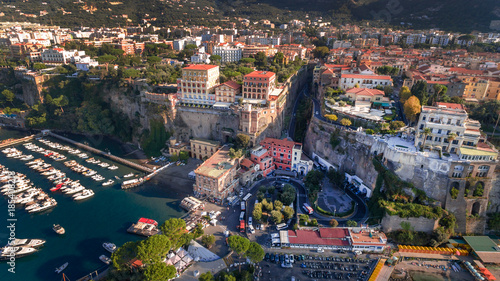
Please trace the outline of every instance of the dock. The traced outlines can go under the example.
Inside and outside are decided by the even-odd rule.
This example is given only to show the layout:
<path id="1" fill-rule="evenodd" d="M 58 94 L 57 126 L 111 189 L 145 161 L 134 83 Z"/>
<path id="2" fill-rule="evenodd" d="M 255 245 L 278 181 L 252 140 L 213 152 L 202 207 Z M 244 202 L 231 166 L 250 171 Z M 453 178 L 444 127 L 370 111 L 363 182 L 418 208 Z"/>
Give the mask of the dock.
<path id="1" fill-rule="evenodd" d="M 123 164 L 140 171 L 148 173 L 153 173 L 154 171 L 153 169 L 146 167 L 116 156 L 112 155 L 100 150 L 86 145 L 72 140 L 62 136 L 56 134 L 52 132 L 49 133 L 50 136 L 55 138 L 69 143 L 77 147 L 88 151 L 95 154 L 112 160 L 119 163 Z"/>
<path id="2" fill-rule="evenodd" d="M 8 139 L 0 143 L 0 149 L 9 146 L 14 145 L 25 142 L 30 141 L 35 137 L 35 135 L 31 135 L 18 139 Z"/>
<path id="3" fill-rule="evenodd" d="M 169 163 L 169 164 L 162 167 L 153 171 L 153 172 L 143 177 L 135 179 L 124 181 L 121 186 L 122 189 L 127 189 L 139 186 L 150 180 L 151 178 L 161 171 L 167 168 L 174 163 Z"/>
<path id="4" fill-rule="evenodd" d="M 140 218 L 137 223 L 132 224 L 127 230 L 127 232 L 147 237 L 158 234 L 161 231 L 157 228 L 158 224 L 156 221 L 143 218 Z"/>

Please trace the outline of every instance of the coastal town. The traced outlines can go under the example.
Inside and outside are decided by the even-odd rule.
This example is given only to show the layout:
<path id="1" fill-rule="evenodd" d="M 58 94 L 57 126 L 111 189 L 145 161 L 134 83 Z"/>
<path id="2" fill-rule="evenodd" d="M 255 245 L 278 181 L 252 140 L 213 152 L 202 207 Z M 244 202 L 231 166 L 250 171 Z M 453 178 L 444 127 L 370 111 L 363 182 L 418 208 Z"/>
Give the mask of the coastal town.
<path id="1" fill-rule="evenodd" d="M 500 277 L 500 176 L 498 164 L 500 136 L 500 21 L 491 22 L 490 31 L 453 32 L 438 28 L 416 29 L 409 23 L 382 27 L 368 22 L 337 24 L 315 15 L 289 20 L 237 18 L 204 26 L 185 23 L 168 26 L 155 26 L 156 19 L 145 14 L 140 24 L 133 24 L 126 14 L 115 16 L 128 22 L 125 26 L 97 27 L 85 22 L 73 28 L 35 22 L 53 12 L 49 9 L 34 14 L 0 2 L 11 13 L 31 19 L 25 22 L 10 21 L 0 12 L 0 178 L 5 220 L 10 233 L 0 237 L 0 279 L 5 280 L 266 280 L 495 280 Z M 185 8 L 179 1 L 167 1 L 173 7 Z M 92 14 L 96 7 L 84 5 L 86 13 Z M 202 13 L 214 13 L 207 6 Z"/>

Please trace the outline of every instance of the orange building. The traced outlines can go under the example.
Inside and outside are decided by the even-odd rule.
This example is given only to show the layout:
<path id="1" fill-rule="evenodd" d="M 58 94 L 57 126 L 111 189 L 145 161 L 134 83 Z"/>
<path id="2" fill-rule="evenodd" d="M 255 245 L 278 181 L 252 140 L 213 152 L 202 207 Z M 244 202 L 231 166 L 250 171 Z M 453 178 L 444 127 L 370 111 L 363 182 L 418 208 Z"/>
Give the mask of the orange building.
<path id="1" fill-rule="evenodd" d="M 240 96 L 241 94 L 241 85 L 233 81 L 229 81 L 227 82 L 222 84 L 216 87 L 215 90 L 216 102 L 221 102 L 234 103 L 236 100 L 236 96 Z"/>
<path id="2" fill-rule="evenodd" d="M 244 76 L 243 82 L 243 98 L 249 99 L 268 100 L 270 94 L 276 87 L 275 83 L 276 77 L 275 72 L 263 71 L 255 71 Z"/>

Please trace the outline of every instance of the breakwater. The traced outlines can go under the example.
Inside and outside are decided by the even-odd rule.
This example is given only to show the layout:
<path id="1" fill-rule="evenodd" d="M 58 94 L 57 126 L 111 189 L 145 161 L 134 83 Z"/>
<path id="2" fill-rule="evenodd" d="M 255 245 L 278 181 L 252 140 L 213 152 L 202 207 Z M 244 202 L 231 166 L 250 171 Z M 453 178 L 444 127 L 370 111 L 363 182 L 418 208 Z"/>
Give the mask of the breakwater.
<path id="1" fill-rule="evenodd" d="M 49 134 L 50 136 L 69 143 L 75 146 L 88 151 L 95 154 L 112 160 L 138 170 L 148 173 L 152 173 L 154 170 L 150 168 L 146 167 L 122 158 L 112 155 L 100 150 L 86 145 L 72 140 L 54 133 L 50 132 Z"/>
<path id="2" fill-rule="evenodd" d="M 32 140 L 35 136 L 36 135 L 29 135 L 31 136 L 27 136 L 20 139 L 9 139 L 4 141 L 0 143 L 0 148 L 3 148 L 9 146 L 18 144 L 24 142 Z"/>

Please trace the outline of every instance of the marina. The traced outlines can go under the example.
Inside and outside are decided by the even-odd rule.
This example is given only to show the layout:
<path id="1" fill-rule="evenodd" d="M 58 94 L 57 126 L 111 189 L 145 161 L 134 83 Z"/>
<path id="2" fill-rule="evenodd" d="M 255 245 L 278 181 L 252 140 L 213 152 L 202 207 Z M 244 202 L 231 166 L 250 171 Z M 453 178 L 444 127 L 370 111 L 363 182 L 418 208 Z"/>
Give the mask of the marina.
<path id="1" fill-rule="evenodd" d="M 110 256 L 109 252 L 101 246 L 104 242 L 111 241 L 119 246 L 128 241 L 143 239 L 127 232 L 128 227 L 139 218 L 143 216 L 162 222 L 169 218 L 182 216 L 185 212 L 178 206 L 182 195 L 176 195 L 167 188 L 159 187 L 157 180 L 153 178 L 135 189 L 125 192 L 120 188 L 124 175 L 132 173 L 136 175 L 142 172 L 86 151 L 88 158 L 83 158 L 82 152 L 75 154 L 69 153 L 69 150 L 58 150 L 34 139 L 27 140 L 10 147 L 20 150 L 25 156 L 33 155 L 33 159 L 21 160 L 22 158 L 7 157 L 5 153 L 0 153 L 0 163 L 12 171 L 25 175 L 36 188 L 40 188 L 58 202 L 57 206 L 40 213 L 30 213 L 16 206 L 16 236 L 23 239 L 42 239 L 46 241 L 40 251 L 36 250 L 16 261 L 16 277 L 20 280 L 58 280 L 62 277 L 53 270 L 69 262 L 63 273 L 73 281 L 97 270 L 101 271 L 106 266 L 105 259 L 101 259 L 100 255 Z M 55 169 L 65 173 L 67 178 L 82 185 L 88 190 L 92 190 L 95 195 L 87 199 L 74 201 L 71 195 L 64 194 L 61 189 L 49 191 L 59 185 L 52 182 L 59 180 L 66 184 L 64 177 L 47 179 L 57 173 L 41 175 Z M 97 181 L 80 173 L 76 173 L 67 167 L 63 162 L 73 160 L 87 168 L 97 171 L 105 180 Z M 66 160 L 57 161 L 48 155 L 28 150 L 23 144 L 30 141 L 38 146 L 66 156 Z M 9 138 L 16 139 L 24 137 L 22 132 L 3 129 L 0 133 L 0 140 Z M 98 149 L 105 150 L 108 146 L 114 149 L 113 153 L 120 156 L 120 145 L 106 138 Z M 0 280 L 10 280 L 11 274 L 7 271 L 9 267 L 4 261 L 0 266 Z M 25 164 L 39 159 L 45 163 L 39 165 L 39 172 Z M 109 167 L 102 167 L 86 160 L 92 159 L 108 163 Z M 0 198 L 0 207 L 7 209 L 7 199 Z M 0 243 L 7 244 L 7 233 L 0 235 Z M 7 220 L 7 212 L 1 212 L 0 217 L 5 224 Z M 65 146 L 67 145 L 49 137 L 50 142 Z M 102 184 L 114 179 L 110 185 Z M 49 164 L 53 167 L 45 167 L 45 164 Z M 108 169 L 115 165 L 117 169 Z M 135 206 L 129 209 L 125 206 Z M 76 149 L 70 145 L 71 149 Z"/>

